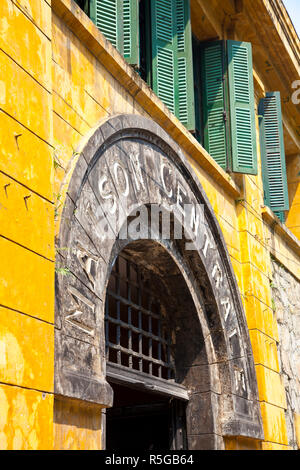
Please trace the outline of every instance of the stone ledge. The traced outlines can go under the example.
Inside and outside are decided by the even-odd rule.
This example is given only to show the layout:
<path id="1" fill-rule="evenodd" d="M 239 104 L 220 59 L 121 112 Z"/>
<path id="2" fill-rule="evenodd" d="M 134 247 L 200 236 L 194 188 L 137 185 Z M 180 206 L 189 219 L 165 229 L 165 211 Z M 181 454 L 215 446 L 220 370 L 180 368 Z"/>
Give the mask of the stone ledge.
<path id="1" fill-rule="evenodd" d="M 69 28 L 89 50 L 119 82 L 138 103 L 142 106 L 152 119 L 156 121 L 180 146 L 188 154 L 233 198 L 238 198 L 240 195 L 240 190 L 229 174 L 224 171 L 197 141 L 193 136 L 168 109 L 145 82 L 123 58 L 121 55 L 104 36 L 73 0 L 52 0 L 52 9 L 65 23 Z"/>

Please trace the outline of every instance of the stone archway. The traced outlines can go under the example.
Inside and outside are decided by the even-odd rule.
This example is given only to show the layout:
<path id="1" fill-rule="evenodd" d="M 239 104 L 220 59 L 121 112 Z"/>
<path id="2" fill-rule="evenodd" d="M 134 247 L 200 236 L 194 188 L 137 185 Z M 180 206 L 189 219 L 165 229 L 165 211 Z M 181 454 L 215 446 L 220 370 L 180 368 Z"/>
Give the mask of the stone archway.
<path id="1" fill-rule="evenodd" d="M 222 443 L 218 436 L 241 436 L 262 439 L 262 429 L 254 364 L 245 316 L 227 249 L 216 218 L 199 182 L 181 150 L 157 124 L 140 116 L 120 115 L 110 119 L 100 126 L 79 150 L 81 154 L 71 180 L 63 213 L 59 239 L 61 262 L 72 274 L 68 276 L 56 275 L 56 325 L 55 394 L 108 406 L 112 405 L 112 393 L 105 376 L 104 330 L 103 326 L 105 293 L 113 261 L 131 239 L 120 239 L 119 228 L 114 223 L 116 218 L 125 222 L 131 218 L 132 210 L 155 204 L 162 208 L 172 207 L 174 220 L 183 222 L 186 239 L 177 240 L 173 232 L 167 241 L 157 233 L 157 239 L 173 259 L 185 280 L 196 308 L 205 346 L 206 363 L 202 364 L 207 386 L 206 395 L 202 394 L 193 410 L 195 434 L 208 434 L 206 448 L 222 448 Z M 190 208 L 189 219 L 182 219 L 183 205 L 188 203 Z M 186 242 L 193 239 L 193 250 L 186 250 Z M 204 208 L 203 218 L 199 221 L 198 205 Z M 209 410 L 209 418 L 204 419 L 204 410 Z M 199 444 L 195 441 L 192 447 L 196 449 Z"/>

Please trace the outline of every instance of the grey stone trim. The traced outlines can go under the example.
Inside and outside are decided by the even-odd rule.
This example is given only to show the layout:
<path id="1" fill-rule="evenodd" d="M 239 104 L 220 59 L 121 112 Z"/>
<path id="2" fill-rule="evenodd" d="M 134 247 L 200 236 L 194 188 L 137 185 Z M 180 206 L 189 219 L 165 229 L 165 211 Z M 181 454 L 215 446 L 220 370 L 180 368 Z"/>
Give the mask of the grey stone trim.
<path id="1" fill-rule="evenodd" d="M 128 198 L 132 204 L 158 203 L 163 206 L 170 202 L 160 177 L 162 164 L 170 165 L 168 185 L 179 182 L 184 191 L 186 201 L 205 205 L 205 220 L 196 250 L 186 253 L 179 241 L 158 239 L 157 243 L 171 256 L 189 288 L 203 336 L 204 355 L 185 367 L 204 366 L 198 380 L 205 379 L 207 390 L 199 391 L 197 386 L 193 394 L 193 379 L 190 380 L 191 393 L 190 408 L 197 410 L 199 416 L 204 409 L 209 413 L 206 419 L 204 414 L 190 431 L 192 442 L 200 441 L 194 436 L 206 433 L 211 436 L 234 435 L 263 439 L 263 434 L 254 364 L 246 320 L 237 284 L 224 238 L 212 208 L 197 177 L 180 148 L 155 122 L 137 115 L 119 115 L 110 118 L 95 130 L 77 150 L 80 155 L 69 186 L 67 199 L 65 204 L 58 243 L 69 250 L 64 255 L 64 262 L 71 274 L 67 276 L 56 275 L 56 312 L 55 393 L 110 406 L 112 401 L 109 385 L 105 383 L 105 362 L 103 317 L 106 287 L 113 262 L 121 250 L 131 246 L 132 240 L 120 240 L 117 233 L 110 239 L 103 239 L 97 228 L 97 221 L 92 218 L 97 209 L 100 218 L 110 225 L 108 200 L 103 199 L 97 190 L 100 177 L 110 182 L 114 195 L 119 200 L 118 211 L 124 211 L 125 219 L 131 215 L 126 212 L 122 190 L 116 186 L 111 169 L 116 160 L 126 170 L 128 177 Z M 130 166 L 128 154 L 135 151 L 138 156 L 143 177 L 144 187 L 135 185 L 134 172 Z M 81 260 L 88 258 L 95 271 L 87 273 Z M 211 447 L 220 448 L 219 439 L 210 437 Z"/>

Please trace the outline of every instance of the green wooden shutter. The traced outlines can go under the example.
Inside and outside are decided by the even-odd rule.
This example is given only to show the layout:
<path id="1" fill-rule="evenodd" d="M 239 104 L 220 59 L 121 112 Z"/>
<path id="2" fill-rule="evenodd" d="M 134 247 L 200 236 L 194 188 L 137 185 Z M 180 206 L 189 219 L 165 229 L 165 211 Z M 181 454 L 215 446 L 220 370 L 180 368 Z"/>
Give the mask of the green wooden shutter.
<path id="1" fill-rule="evenodd" d="M 252 174 L 257 174 L 257 159 L 256 136 L 255 113 L 253 77 L 252 54 L 252 48 L 250 43 L 227 40 L 227 47 L 228 73 L 228 81 L 230 112 L 231 138 L 231 168 L 233 172 Z"/>
<path id="2" fill-rule="evenodd" d="M 105 36 L 118 50 L 130 64 L 139 66 L 139 17 L 138 0 L 91 0 L 90 9 L 90 16 L 96 25 Z"/>
<path id="3" fill-rule="evenodd" d="M 195 130 L 193 75 L 192 50 L 192 45 L 189 0 L 150 0 L 151 29 L 152 51 L 152 88 L 157 95 L 166 105 L 172 113 L 176 115 L 183 124 L 190 130 Z"/>
<path id="4" fill-rule="evenodd" d="M 202 97 L 204 136 L 204 146 L 207 151 L 225 171 L 227 168 L 227 155 L 226 110 L 226 96 L 224 82 L 224 65 L 225 67 L 224 45 L 225 44 L 221 41 L 207 43 L 202 45 L 201 58 L 202 80 L 202 86 L 203 92 Z"/>
<path id="5" fill-rule="evenodd" d="M 177 43 L 178 76 L 178 99 L 176 113 L 180 121 L 184 124 L 187 129 L 194 131 L 195 127 L 194 91 L 193 61 L 192 48 L 192 39 L 190 13 L 190 0 L 176 0 L 176 21 Z"/>
<path id="6" fill-rule="evenodd" d="M 139 67 L 139 7 L 138 9 L 139 1 L 137 0 L 123 0 L 123 19 L 124 47 L 123 54 L 126 61 L 132 65 Z"/>
<path id="7" fill-rule="evenodd" d="M 261 149 L 262 169 L 265 199 L 265 204 L 271 208 L 274 212 L 279 213 L 289 209 L 288 191 L 286 169 L 282 119 L 281 111 L 280 92 L 269 92 L 264 99 L 260 100 L 259 113 L 262 117 L 260 124 L 260 133 Z"/>
<path id="8" fill-rule="evenodd" d="M 193 35 L 192 39 L 193 45 L 192 44 L 193 52 L 193 60 L 194 82 L 194 86 L 195 120 L 195 131 L 194 135 L 195 137 L 201 145 L 204 145 L 203 131 L 202 114 L 202 100 L 201 77 L 201 64 L 200 45 L 197 39 Z"/>
<path id="9" fill-rule="evenodd" d="M 285 223 L 285 213 L 284 211 L 280 211 L 280 212 L 275 211 L 274 214 L 278 217 L 281 222 L 281 223 Z"/>

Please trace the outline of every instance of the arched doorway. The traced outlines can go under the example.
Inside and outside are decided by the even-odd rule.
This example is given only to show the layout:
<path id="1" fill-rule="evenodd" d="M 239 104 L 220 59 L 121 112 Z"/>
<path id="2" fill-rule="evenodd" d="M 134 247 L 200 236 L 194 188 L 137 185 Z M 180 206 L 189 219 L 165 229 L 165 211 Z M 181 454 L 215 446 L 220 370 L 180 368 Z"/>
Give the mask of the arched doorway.
<path id="1" fill-rule="evenodd" d="M 168 291 L 172 293 L 164 303 L 170 307 L 174 301 L 174 315 L 169 315 L 168 324 L 176 340 L 175 357 L 175 389 L 185 388 L 189 398 L 186 410 L 186 427 L 188 447 L 192 449 L 207 448 L 224 448 L 223 436 L 241 436 L 262 439 L 262 429 L 252 351 L 243 308 L 226 246 L 218 222 L 198 180 L 179 147 L 155 123 L 139 116 L 122 115 L 110 119 L 97 129 L 78 151 L 80 155 L 69 186 L 59 237 L 59 246 L 68 248 L 60 253 L 63 265 L 69 269 L 70 276 L 56 276 L 56 293 L 55 394 L 110 408 L 113 404 L 113 388 L 124 386 L 106 373 L 105 312 L 107 289 L 113 267 L 120 253 L 125 253 L 141 269 L 146 264 L 164 287 L 160 295 L 162 300 Z M 124 238 L 121 234 L 124 226 L 132 218 L 132 208 L 149 207 L 155 204 L 162 208 L 172 207 L 173 221 L 182 221 L 186 238 L 176 238 L 174 232 L 166 239 L 158 226 L 156 242 L 147 238 L 134 241 L 130 234 Z M 182 220 L 181 215 L 184 203 L 191 207 L 188 220 Z M 191 250 L 186 249 L 186 239 L 192 240 L 196 230 L 197 236 Z M 204 217 L 200 224 L 197 211 L 197 206 L 202 204 Z M 123 351 L 123 361 L 135 361 L 142 358 L 133 359 Z M 121 227 L 115 227 L 114 220 L 117 216 L 122 222 Z M 166 384 L 170 379 L 159 376 L 155 379 Z M 142 362 L 142 370 L 136 372 L 149 375 Z M 171 366 L 166 368 L 168 373 L 173 371 Z M 191 323 L 190 331 L 186 327 L 187 322 Z M 153 361 L 152 370 L 158 365 Z M 122 367 L 122 352 L 119 348 Z"/>
<path id="2" fill-rule="evenodd" d="M 192 381 L 189 373 L 191 369 L 207 362 L 204 341 L 196 309 L 191 294 L 177 265 L 162 245 L 148 240 L 140 240 L 127 245 L 118 256 L 113 265 L 107 288 L 105 312 L 106 358 L 106 376 L 114 391 L 114 400 L 112 410 L 107 410 L 106 419 L 107 449 L 123 448 L 178 450 L 188 448 L 188 435 L 191 431 L 186 426 L 186 416 L 195 393 L 201 392 L 203 386 L 199 376 Z"/>

